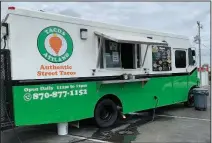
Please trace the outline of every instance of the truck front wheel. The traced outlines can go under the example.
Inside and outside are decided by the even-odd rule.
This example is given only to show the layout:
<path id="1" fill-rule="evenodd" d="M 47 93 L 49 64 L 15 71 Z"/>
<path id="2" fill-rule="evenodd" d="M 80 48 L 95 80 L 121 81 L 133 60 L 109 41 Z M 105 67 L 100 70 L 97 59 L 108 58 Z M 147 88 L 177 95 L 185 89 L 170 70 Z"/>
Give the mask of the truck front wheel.
<path id="1" fill-rule="evenodd" d="M 187 107 L 194 107 L 194 96 L 192 92 L 192 89 L 191 89 L 188 94 L 188 98 L 186 102 L 183 104 Z"/>
<path id="2" fill-rule="evenodd" d="M 108 99 L 104 99 L 98 103 L 95 109 L 94 117 L 97 125 L 98 126 L 102 128 L 108 127 L 113 125 L 116 121 L 118 117 L 118 110 L 116 105 L 112 100 Z"/>

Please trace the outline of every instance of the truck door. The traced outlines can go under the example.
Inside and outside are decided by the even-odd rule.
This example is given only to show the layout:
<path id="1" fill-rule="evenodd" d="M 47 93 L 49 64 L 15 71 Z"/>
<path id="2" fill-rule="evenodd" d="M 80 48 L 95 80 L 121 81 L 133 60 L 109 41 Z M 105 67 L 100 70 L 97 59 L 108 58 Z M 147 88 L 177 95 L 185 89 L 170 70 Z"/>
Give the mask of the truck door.
<path id="1" fill-rule="evenodd" d="M 195 71 L 196 69 L 196 65 L 197 67 L 196 62 L 196 54 L 195 49 L 189 48 L 188 51 L 188 66 L 187 70 L 190 74 L 188 77 L 188 88 L 190 91 L 190 88 L 196 85 L 197 85 L 198 80 L 197 77 L 197 72 Z"/>
<path id="2" fill-rule="evenodd" d="M 173 101 L 174 103 L 186 101 L 187 99 L 187 80 L 188 78 L 187 73 L 188 57 L 187 50 L 185 49 L 174 49 L 174 57 L 173 74 Z"/>

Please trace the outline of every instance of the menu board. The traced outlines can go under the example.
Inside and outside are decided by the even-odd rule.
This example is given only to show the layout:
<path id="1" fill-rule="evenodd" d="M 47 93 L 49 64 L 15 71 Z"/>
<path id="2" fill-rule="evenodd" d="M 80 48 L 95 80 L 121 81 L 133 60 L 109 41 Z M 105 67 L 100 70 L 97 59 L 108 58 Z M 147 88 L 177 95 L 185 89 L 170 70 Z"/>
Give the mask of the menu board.
<path id="1" fill-rule="evenodd" d="M 119 53 L 117 52 L 112 52 L 112 56 L 113 62 L 119 62 Z"/>
<path id="2" fill-rule="evenodd" d="M 171 69 L 171 47 L 159 46 L 153 46 L 152 49 L 152 67 L 153 71 L 170 71 Z"/>

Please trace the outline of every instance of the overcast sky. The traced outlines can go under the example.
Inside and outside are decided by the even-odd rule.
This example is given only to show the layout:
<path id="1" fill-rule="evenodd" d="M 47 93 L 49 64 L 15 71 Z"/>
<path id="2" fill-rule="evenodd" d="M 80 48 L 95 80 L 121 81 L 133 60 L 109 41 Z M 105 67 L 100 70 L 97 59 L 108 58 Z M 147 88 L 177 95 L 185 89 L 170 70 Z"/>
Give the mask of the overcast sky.
<path id="1" fill-rule="evenodd" d="M 109 23 L 119 24 L 136 27 L 143 29 L 157 30 L 157 31 L 173 33 L 184 35 L 190 37 L 192 45 L 198 47 L 193 41 L 193 37 L 197 34 L 197 25 L 196 21 L 200 21 L 203 25 L 203 29 L 201 30 L 202 46 L 202 63 L 210 63 L 210 3 L 208 2 L 144 2 L 114 2 L 116 3 L 108 2 L 95 3 L 93 2 L 65 2 L 61 3 L 45 2 L 40 3 L 36 2 L 13 2 L 7 3 L 3 2 L 2 5 L 2 15 L 3 17 L 8 6 L 15 6 L 23 8 L 38 10 L 43 9 L 41 10 L 57 13 L 78 17 Z"/>

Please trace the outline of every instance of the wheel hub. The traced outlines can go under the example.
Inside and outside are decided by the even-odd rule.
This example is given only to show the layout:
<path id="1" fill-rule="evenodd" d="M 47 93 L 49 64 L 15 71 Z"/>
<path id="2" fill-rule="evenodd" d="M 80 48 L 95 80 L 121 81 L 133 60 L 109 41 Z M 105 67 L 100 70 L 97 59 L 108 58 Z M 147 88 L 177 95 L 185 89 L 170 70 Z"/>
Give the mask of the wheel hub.
<path id="1" fill-rule="evenodd" d="M 100 117 L 101 119 L 106 121 L 110 120 L 111 116 L 112 118 L 113 109 L 111 107 L 103 106 L 105 107 L 101 110 L 100 115 Z"/>

